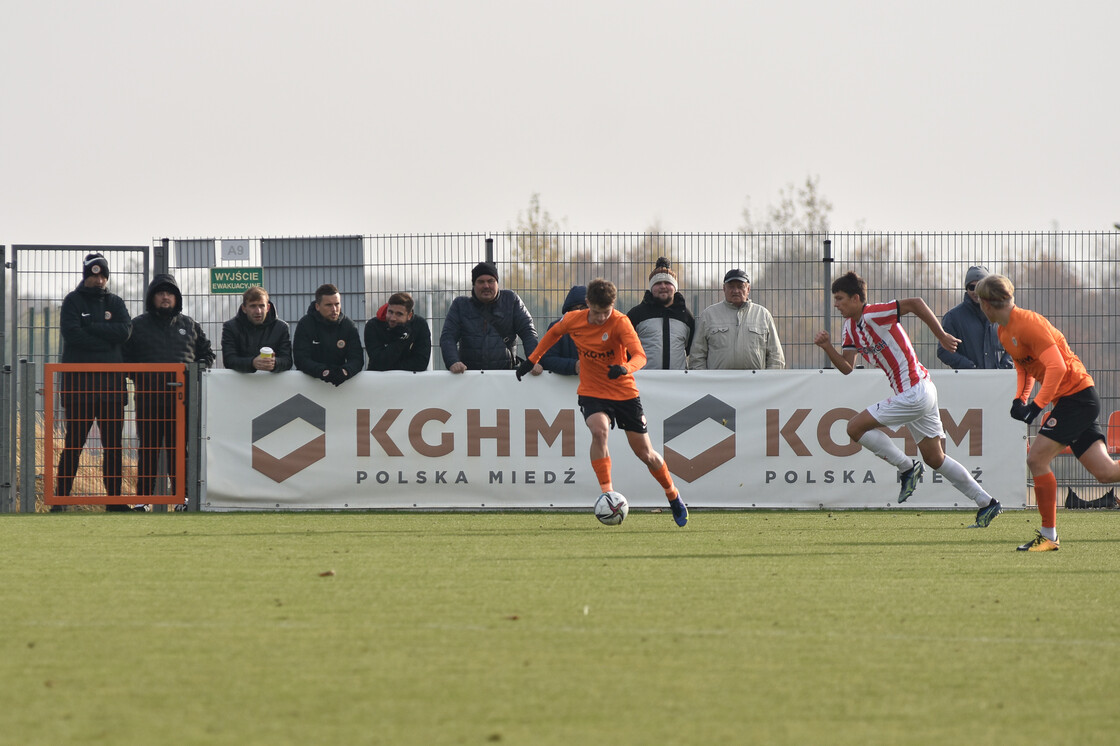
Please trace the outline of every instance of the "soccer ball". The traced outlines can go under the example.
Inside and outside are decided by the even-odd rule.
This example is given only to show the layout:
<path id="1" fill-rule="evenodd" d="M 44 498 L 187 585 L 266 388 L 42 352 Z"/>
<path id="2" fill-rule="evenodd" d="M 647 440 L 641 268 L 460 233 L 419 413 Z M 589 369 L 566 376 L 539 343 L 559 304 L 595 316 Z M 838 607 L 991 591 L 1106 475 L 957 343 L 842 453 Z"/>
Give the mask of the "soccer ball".
<path id="1" fill-rule="evenodd" d="M 606 525 L 617 525 L 622 523 L 628 513 L 628 504 L 626 498 L 620 493 L 613 491 L 603 492 L 597 499 L 594 508 L 595 514 L 599 521 Z"/>

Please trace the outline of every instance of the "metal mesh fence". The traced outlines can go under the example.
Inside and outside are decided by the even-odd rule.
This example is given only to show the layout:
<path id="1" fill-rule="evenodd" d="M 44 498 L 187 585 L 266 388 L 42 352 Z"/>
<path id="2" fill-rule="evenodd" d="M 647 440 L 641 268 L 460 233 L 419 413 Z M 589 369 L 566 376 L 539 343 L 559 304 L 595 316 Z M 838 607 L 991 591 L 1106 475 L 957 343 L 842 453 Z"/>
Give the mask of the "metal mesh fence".
<path id="1" fill-rule="evenodd" d="M 343 311 L 361 327 L 395 291 L 409 291 L 416 300 L 416 312 L 429 320 L 433 336 L 432 368 L 445 368 L 438 344 L 446 312 L 455 296 L 470 294 L 470 269 L 483 258 L 495 261 L 503 287 L 519 293 L 533 317 L 540 335 L 559 314 L 568 288 L 600 276 L 612 280 L 619 288 L 618 308 L 624 312 L 641 301 L 658 256 L 668 257 L 678 276 L 680 289 L 694 315 L 722 298 L 722 276 L 729 268 L 743 268 L 751 278 L 751 300 L 771 310 L 784 347 L 788 368 L 812 369 L 828 366 L 827 358 L 812 342 L 816 330 L 840 331 L 840 317 L 831 309 L 830 280 L 851 269 L 866 279 L 871 301 L 921 296 L 939 317 L 962 300 L 966 268 L 976 264 L 1012 278 L 1018 305 L 1042 313 L 1061 329 L 1096 381 L 1103 407 L 1101 427 L 1111 412 L 1120 409 L 1120 346 L 1115 329 L 1120 315 L 1115 257 L 1120 251 L 1120 233 L 859 233 L 803 234 L 524 233 L 508 232 L 496 234 L 405 235 L 246 239 L 250 251 L 236 260 L 223 259 L 216 239 L 160 240 L 152 243 L 180 284 L 186 313 L 201 323 L 216 350 L 220 348 L 221 324 L 236 314 L 242 296 L 210 294 L 209 268 L 262 266 L 264 282 L 281 317 L 294 325 L 305 312 L 319 283 L 334 282 L 343 294 Z M 54 363 L 58 354 L 57 309 L 64 295 L 78 283 L 82 247 L 14 247 L 18 252 L 11 338 L 13 357 Z M 133 315 L 141 312 L 144 285 L 151 274 L 133 247 L 99 247 L 113 267 L 111 290 L 123 297 Z M 919 321 L 905 323 L 922 360 L 929 368 L 945 368 L 936 356 L 936 341 Z M 1090 477 L 1069 457 L 1054 464 L 1060 483 L 1089 487 Z"/>

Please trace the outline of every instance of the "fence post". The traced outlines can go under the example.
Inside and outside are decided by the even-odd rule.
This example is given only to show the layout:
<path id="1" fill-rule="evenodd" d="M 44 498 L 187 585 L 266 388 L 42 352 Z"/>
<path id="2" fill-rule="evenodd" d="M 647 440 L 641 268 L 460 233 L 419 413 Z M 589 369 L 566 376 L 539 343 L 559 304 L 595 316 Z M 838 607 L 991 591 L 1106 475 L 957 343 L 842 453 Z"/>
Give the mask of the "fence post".
<path id="1" fill-rule="evenodd" d="M 494 262 L 494 238 L 488 236 L 485 240 L 485 258 L 487 262 L 493 264 Z"/>
<path id="2" fill-rule="evenodd" d="M 831 335 L 831 313 L 832 309 L 831 278 L 831 273 L 833 260 L 831 239 L 824 239 L 823 246 L 824 255 L 822 259 L 822 271 L 823 279 L 822 286 L 824 298 L 822 321 L 822 329 L 827 330 Z"/>
<path id="3" fill-rule="evenodd" d="M 11 456 L 13 452 L 11 435 L 14 430 L 11 423 L 12 413 L 9 398 L 9 394 L 12 383 L 11 367 L 5 364 L 0 372 L 0 513 L 10 513 L 15 511 L 12 484 L 13 472 Z"/>
<path id="4" fill-rule="evenodd" d="M 146 285 L 153 279 L 155 274 L 169 273 L 169 253 L 170 239 L 164 237 L 154 249 L 154 260 L 152 270 L 152 275 L 145 278 L 145 287 L 143 291 L 146 295 Z"/>
<path id="5" fill-rule="evenodd" d="M 35 402 L 36 390 L 36 363 L 21 358 L 18 381 L 20 405 L 19 472 L 19 488 L 21 512 L 33 514 L 36 510 L 36 425 L 38 418 Z M 44 434 L 44 437 L 51 437 L 51 434 Z"/>
<path id="6" fill-rule="evenodd" d="M 186 395 L 186 428 L 185 441 L 186 453 L 184 483 L 187 511 L 196 511 L 200 510 L 201 459 L 203 452 L 200 423 L 202 410 L 201 391 L 201 364 L 193 363 L 187 366 Z"/>

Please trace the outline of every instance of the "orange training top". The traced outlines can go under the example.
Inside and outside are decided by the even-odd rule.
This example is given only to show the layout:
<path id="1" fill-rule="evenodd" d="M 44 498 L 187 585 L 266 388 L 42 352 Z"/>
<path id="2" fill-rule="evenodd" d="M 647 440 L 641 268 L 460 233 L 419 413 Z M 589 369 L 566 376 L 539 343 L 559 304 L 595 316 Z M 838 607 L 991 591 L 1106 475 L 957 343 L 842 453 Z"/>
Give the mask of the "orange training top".
<path id="1" fill-rule="evenodd" d="M 616 401 L 631 400 L 640 395 L 632 375 L 625 375 L 613 380 L 608 378 L 608 369 L 613 365 L 622 365 L 629 374 L 644 367 L 647 357 L 629 318 L 615 308 L 601 326 L 588 324 L 588 309 L 569 311 L 546 332 L 529 358 L 532 362 L 537 363 L 546 351 L 565 334 L 570 335 L 578 350 L 580 366 L 577 394 Z"/>
<path id="2" fill-rule="evenodd" d="M 1042 384 L 1034 401 L 1042 409 L 1058 398 L 1072 394 L 1094 385 L 1093 380 L 1080 360 L 1071 350 L 1063 334 L 1041 314 L 1013 306 L 1007 325 L 998 325 L 998 336 L 1004 348 L 1014 359 L 1018 375 L 1018 398 L 1028 400 L 1036 379 Z"/>

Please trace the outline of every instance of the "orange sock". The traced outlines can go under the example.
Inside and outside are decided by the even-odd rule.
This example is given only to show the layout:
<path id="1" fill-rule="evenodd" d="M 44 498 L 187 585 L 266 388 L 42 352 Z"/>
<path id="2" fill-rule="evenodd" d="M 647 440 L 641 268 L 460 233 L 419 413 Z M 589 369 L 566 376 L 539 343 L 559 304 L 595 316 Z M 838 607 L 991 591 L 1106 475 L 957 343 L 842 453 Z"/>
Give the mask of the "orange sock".
<path id="1" fill-rule="evenodd" d="M 659 469 L 650 469 L 650 472 L 663 488 L 667 499 L 671 501 L 676 498 L 678 494 L 669 471 L 667 464 L 663 463 Z"/>
<path id="2" fill-rule="evenodd" d="M 1057 494 L 1056 478 L 1052 471 L 1042 475 L 1035 476 L 1035 494 L 1037 506 L 1041 519 L 1042 528 L 1056 528 L 1056 516 Z"/>
<path id="3" fill-rule="evenodd" d="M 613 490 L 611 474 L 611 460 L 609 456 L 592 460 L 591 465 L 597 477 L 601 491 L 605 492 Z"/>

